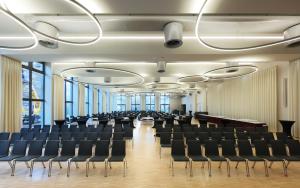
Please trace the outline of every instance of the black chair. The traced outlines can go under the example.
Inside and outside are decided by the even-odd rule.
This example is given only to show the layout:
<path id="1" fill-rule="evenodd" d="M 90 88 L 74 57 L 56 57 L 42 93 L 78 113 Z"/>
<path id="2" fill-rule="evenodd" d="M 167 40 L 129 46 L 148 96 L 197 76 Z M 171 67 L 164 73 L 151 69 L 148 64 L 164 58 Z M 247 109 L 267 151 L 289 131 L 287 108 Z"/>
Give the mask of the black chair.
<path id="1" fill-rule="evenodd" d="M 236 135 L 237 139 L 240 140 L 248 140 L 248 134 L 245 132 L 237 132 Z"/>
<path id="2" fill-rule="evenodd" d="M 110 142 L 112 135 L 112 133 L 108 132 L 102 132 L 100 135 L 100 140 L 109 140 Z"/>
<path id="3" fill-rule="evenodd" d="M 235 138 L 234 132 L 223 132 L 223 136 L 225 140 L 233 140 L 234 142 Z"/>
<path id="4" fill-rule="evenodd" d="M 256 156 L 253 153 L 252 147 L 249 141 L 247 140 L 238 140 L 238 144 L 239 156 L 253 162 L 252 168 L 254 168 L 257 161 L 258 162 L 264 162 L 265 174 L 267 177 L 268 175 L 268 173 L 267 160 Z"/>
<path id="5" fill-rule="evenodd" d="M 44 145 L 48 137 L 48 133 L 46 132 L 40 132 L 35 138 L 35 140 L 43 141 Z"/>
<path id="6" fill-rule="evenodd" d="M 113 136 L 113 140 L 124 140 L 124 132 L 114 132 Z"/>
<path id="7" fill-rule="evenodd" d="M 31 168 L 33 173 L 33 171 L 34 163 L 41 162 L 44 168 L 46 168 L 45 164 L 44 163 L 49 161 L 54 158 L 58 156 L 59 150 L 59 141 L 57 140 L 48 140 L 45 147 L 44 154 L 44 155 L 37 158 L 33 159 Z"/>
<path id="8" fill-rule="evenodd" d="M 271 141 L 272 156 L 272 158 L 274 158 L 278 159 L 275 161 L 282 161 L 283 165 L 284 175 L 287 176 L 287 168 L 288 162 L 294 159 L 294 158 L 291 157 L 291 159 L 287 154 L 287 150 L 285 143 L 281 140 L 273 140 L 275 141 Z M 271 159 L 271 163 L 269 167 L 271 168 L 272 165 L 275 160 L 273 159 L 273 162 Z"/>
<path id="9" fill-rule="evenodd" d="M 42 151 L 44 143 L 44 141 L 32 141 L 29 146 L 28 155 L 24 156 L 25 157 L 16 158 L 13 162 L 13 166 L 14 172 L 13 170 L 12 177 L 14 174 L 17 161 L 18 162 L 25 162 L 25 163 L 30 169 L 30 176 L 32 176 L 33 160 L 41 156 L 42 155 Z M 28 163 L 28 162 L 30 162 L 30 167 Z"/>
<path id="10" fill-rule="evenodd" d="M 222 161 L 223 162 L 227 162 L 227 172 L 229 176 L 229 160 L 222 156 L 220 156 L 218 147 L 218 143 L 216 141 L 212 140 L 207 140 L 205 143 L 204 148 L 205 146 L 205 155 L 208 159 L 209 160 L 208 164 L 209 170 L 209 176 L 211 176 L 211 163 L 212 161 L 216 161 L 219 162 L 219 168 L 221 168 Z"/>
<path id="11" fill-rule="evenodd" d="M 234 130 L 234 127 L 229 127 L 225 126 L 223 129 L 223 132 L 232 132 L 233 134 Z"/>
<path id="12" fill-rule="evenodd" d="M 300 160 L 300 144 L 298 140 L 291 140 L 291 139 L 287 141 L 287 145 L 289 150 L 289 155 L 290 157 L 294 157 L 296 161 Z"/>
<path id="13" fill-rule="evenodd" d="M 0 158 L 7 157 L 9 154 L 9 149 L 10 145 L 8 140 L 1 140 L 0 143 Z"/>
<path id="14" fill-rule="evenodd" d="M 61 169 L 62 168 L 61 163 L 62 162 L 67 162 L 76 155 L 75 154 L 76 142 L 74 141 L 70 141 L 70 140 L 68 141 L 62 141 L 62 149 L 60 155 L 54 158 L 49 161 L 49 170 L 48 174 L 49 178 L 51 176 L 52 164 L 54 162 L 58 162 Z M 68 171 L 67 174 L 69 173 Z"/>
<path id="15" fill-rule="evenodd" d="M 172 169 L 172 176 L 174 176 L 174 162 L 185 162 L 185 168 L 187 168 L 187 165 L 189 161 L 189 159 L 186 155 L 185 152 L 185 148 L 184 141 L 182 140 L 173 140 L 172 143 L 171 150 L 171 154 L 170 165 Z"/>
<path id="16" fill-rule="evenodd" d="M 108 159 L 108 163 L 109 163 L 111 169 L 111 163 L 114 162 L 123 162 L 123 170 L 124 168 L 123 175 L 125 178 L 126 174 L 127 163 L 126 158 L 126 143 L 125 141 L 115 140 L 114 142 L 113 140 L 111 155 Z"/>
<path id="17" fill-rule="evenodd" d="M 186 142 L 190 140 L 196 140 L 197 136 L 196 138 L 196 133 L 194 132 L 184 132 L 184 135 Z"/>
<path id="18" fill-rule="evenodd" d="M 7 140 L 8 142 L 10 134 L 9 132 L 1 132 L 0 135 L 0 141 L 5 140 Z"/>
<path id="19" fill-rule="evenodd" d="M 264 141 L 268 144 L 272 143 L 270 142 L 274 140 L 275 140 L 274 137 L 273 133 L 269 132 L 263 132 L 265 133 L 261 133 L 261 135 Z"/>
<path id="20" fill-rule="evenodd" d="M 42 132 L 46 132 L 49 133 L 51 128 L 50 129 L 50 125 L 44 125 L 42 129 Z"/>
<path id="21" fill-rule="evenodd" d="M 12 171 L 11 172 L 12 177 L 14 173 L 14 166 L 13 164 L 15 159 L 22 157 L 24 157 L 26 154 L 27 143 L 26 141 L 22 141 L 18 140 L 14 142 L 14 145 L 11 154 L 5 157 L 0 158 L 0 162 L 8 162 L 10 166 Z"/>
<path id="22" fill-rule="evenodd" d="M 209 139 L 209 133 L 207 132 L 199 132 L 198 134 L 198 138 L 201 144 L 201 145 L 205 144 L 205 141 Z"/>
<path id="23" fill-rule="evenodd" d="M 193 162 L 202 162 L 202 168 L 204 168 L 204 162 L 208 162 L 208 159 L 202 155 L 201 149 L 201 145 L 200 141 L 196 140 L 191 140 L 187 142 L 188 148 L 188 156 L 190 159 L 190 176 L 193 176 L 192 165 Z"/>
<path id="24" fill-rule="evenodd" d="M 80 141 L 79 146 L 79 148 L 78 155 L 69 160 L 68 165 L 68 172 L 70 172 L 66 175 L 69 177 L 70 173 L 71 162 L 75 162 L 76 166 L 76 168 L 79 168 L 77 163 L 80 162 L 87 162 L 88 159 L 92 157 L 93 142 L 91 141 Z"/>
<path id="25" fill-rule="evenodd" d="M 276 136 L 277 140 L 284 141 L 282 142 L 287 143 L 288 137 L 286 133 L 282 132 L 276 132 Z"/>
<path id="26" fill-rule="evenodd" d="M 160 158 L 161 158 L 162 147 L 163 148 L 170 148 L 171 146 L 171 132 L 161 132 L 160 135 L 160 152 L 159 150 Z"/>
<path id="27" fill-rule="evenodd" d="M 222 137 L 222 133 L 220 132 L 211 132 L 211 139 L 214 140 L 219 144 L 221 143 Z"/>
<path id="28" fill-rule="evenodd" d="M 251 132 L 250 131 L 249 136 L 252 144 L 255 140 L 261 140 L 262 139 L 261 134 L 262 133 L 256 132 Z"/>
<path id="29" fill-rule="evenodd" d="M 270 164 L 269 168 L 271 168 L 271 165 L 275 162 L 282 162 L 283 168 L 283 172 L 285 176 L 286 174 L 286 160 L 282 157 L 275 156 L 271 156 L 267 142 L 263 140 L 260 141 L 256 140 L 255 142 L 254 140 L 254 145 L 256 153 L 257 156 L 261 158 L 265 159 L 270 162 Z M 269 143 L 271 144 L 275 143 L 273 141 Z"/>
<path id="30" fill-rule="evenodd" d="M 21 133 L 15 132 L 14 131 L 11 135 L 10 142 L 10 144 L 14 144 L 16 141 L 21 140 Z"/>
<path id="31" fill-rule="evenodd" d="M 249 169 L 248 160 L 237 155 L 236 149 L 235 146 L 235 142 L 232 140 L 224 140 L 221 142 L 222 152 L 222 156 L 229 160 L 230 161 L 236 162 L 236 168 L 237 168 L 239 163 L 241 162 L 245 162 L 246 174 L 246 176 L 249 176 Z M 228 176 L 230 176 L 230 166 L 229 164 L 228 172 Z"/>
<path id="32" fill-rule="evenodd" d="M 183 138 L 183 133 L 181 132 L 173 132 L 173 134 L 172 139 L 175 140 L 183 140 L 184 136 Z"/>
<path id="33" fill-rule="evenodd" d="M 80 141 L 86 140 L 85 139 L 85 133 L 83 132 L 73 132 L 72 135 L 73 140 L 75 141 L 77 145 L 81 142 Z"/>
<path id="34" fill-rule="evenodd" d="M 31 130 L 28 128 L 21 128 L 20 131 L 21 137 L 23 137 Z"/>
<path id="35" fill-rule="evenodd" d="M 72 136 L 70 132 L 62 132 L 61 136 L 61 140 L 64 141 L 72 140 Z"/>
<path id="36" fill-rule="evenodd" d="M 109 147 L 110 141 L 106 140 L 100 140 L 102 141 L 97 141 L 96 144 L 95 155 L 87 161 L 86 170 L 86 176 L 88 176 L 89 170 L 89 162 L 92 162 L 93 164 L 93 168 L 95 168 L 95 162 L 104 162 L 105 164 L 105 178 L 107 175 L 107 162 L 109 155 Z"/>
<path id="37" fill-rule="evenodd" d="M 92 143 L 95 144 L 98 138 L 98 133 L 96 132 L 88 132 L 87 135 L 86 140 L 94 142 Z"/>
<path id="38" fill-rule="evenodd" d="M 59 132 L 51 132 L 48 138 L 48 140 L 57 140 L 55 141 L 59 140 Z"/>
<path id="39" fill-rule="evenodd" d="M 127 125 L 124 129 L 125 133 L 124 131 L 124 139 L 127 140 L 131 140 L 132 144 L 132 149 L 134 145 L 133 134 L 133 128 L 129 126 L 127 128 Z"/>

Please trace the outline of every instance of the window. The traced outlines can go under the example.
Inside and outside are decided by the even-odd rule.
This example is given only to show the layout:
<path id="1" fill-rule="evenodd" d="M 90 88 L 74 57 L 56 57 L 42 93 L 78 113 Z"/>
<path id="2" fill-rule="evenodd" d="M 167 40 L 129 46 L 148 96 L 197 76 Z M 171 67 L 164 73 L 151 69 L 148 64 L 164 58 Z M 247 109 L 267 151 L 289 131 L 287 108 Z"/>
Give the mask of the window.
<path id="1" fill-rule="evenodd" d="M 44 125 L 45 121 L 45 91 L 45 68 L 44 63 L 36 62 L 22 62 L 22 73 L 23 95 L 23 105 L 22 109 L 23 123 L 23 127 L 31 127 L 34 125 Z"/>
<path id="2" fill-rule="evenodd" d="M 126 96 L 123 94 L 118 94 L 116 97 L 117 106 L 116 110 L 119 111 L 126 111 Z"/>
<path id="3" fill-rule="evenodd" d="M 140 99 L 141 98 L 140 95 L 132 95 L 131 98 L 131 111 L 140 111 L 141 110 Z"/>
<path id="4" fill-rule="evenodd" d="M 98 89 L 98 113 L 102 113 L 103 110 L 101 109 L 103 109 L 102 104 L 103 106 L 102 99 L 102 93 L 101 89 Z"/>
<path id="5" fill-rule="evenodd" d="M 170 111 L 170 96 L 165 94 L 162 94 L 160 97 L 160 111 L 163 112 L 169 113 Z"/>
<path id="6" fill-rule="evenodd" d="M 70 118 L 72 115 L 73 117 L 73 78 L 69 78 L 71 79 L 65 80 L 65 117 Z"/>
<path id="7" fill-rule="evenodd" d="M 155 95 L 153 94 L 146 94 L 146 111 L 155 111 Z"/>
<path id="8" fill-rule="evenodd" d="M 85 85 L 85 114 L 88 115 L 89 113 L 89 85 L 87 85 L 89 84 Z"/>

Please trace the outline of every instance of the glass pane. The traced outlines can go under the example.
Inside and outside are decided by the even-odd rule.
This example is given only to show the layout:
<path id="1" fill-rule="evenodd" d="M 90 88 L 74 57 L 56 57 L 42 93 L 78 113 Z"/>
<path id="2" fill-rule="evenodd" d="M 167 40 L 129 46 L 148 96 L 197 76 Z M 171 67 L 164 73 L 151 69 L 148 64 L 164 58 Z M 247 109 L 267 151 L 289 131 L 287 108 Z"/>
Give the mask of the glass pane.
<path id="1" fill-rule="evenodd" d="M 69 117 L 73 115 L 72 112 L 72 108 L 73 104 L 71 103 L 66 103 L 66 117 Z"/>
<path id="2" fill-rule="evenodd" d="M 22 117 L 23 127 L 28 128 L 29 128 L 29 101 L 23 101 L 22 113 Z"/>
<path id="3" fill-rule="evenodd" d="M 85 115 L 86 115 L 90 112 L 88 111 L 89 109 L 89 104 L 87 103 L 85 103 Z"/>
<path id="4" fill-rule="evenodd" d="M 44 119 L 43 114 L 44 114 L 43 111 L 43 104 L 45 103 L 38 101 L 32 101 L 32 123 L 35 124 L 41 124 L 39 125 L 43 124 L 43 117 Z"/>
<path id="5" fill-rule="evenodd" d="M 72 83 L 70 82 L 65 81 L 67 82 L 65 82 L 66 86 L 66 99 L 64 100 L 68 101 L 72 101 Z"/>
<path id="6" fill-rule="evenodd" d="M 32 72 L 32 99 L 42 99 L 44 98 L 43 94 L 44 94 L 43 92 L 44 78 L 43 74 L 38 73 L 36 72 Z"/>
<path id="7" fill-rule="evenodd" d="M 138 96 L 140 95 L 136 96 L 136 104 L 140 104 L 140 96 Z"/>
<path id="8" fill-rule="evenodd" d="M 42 63 L 34 62 L 33 63 L 33 68 L 37 70 L 43 71 L 43 64 Z"/>
<path id="9" fill-rule="evenodd" d="M 23 98 L 29 98 L 29 71 L 28 69 L 24 69 L 23 67 L 22 71 L 22 75 L 23 91 Z"/>
<path id="10" fill-rule="evenodd" d="M 150 104 L 150 96 L 146 96 L 146 104 Z"/>
<path id="11" fill-rule="evenodd" d="M 89 88 L 87 87 L 85 87 L 85 102 L 88 102 L 89 90 Z"/>
<path id="12" fill-rule="evenodd" d="M 167 96 L 165 98 L 165 104 L 170 104 L 170 98 L 171 97 Z"/>

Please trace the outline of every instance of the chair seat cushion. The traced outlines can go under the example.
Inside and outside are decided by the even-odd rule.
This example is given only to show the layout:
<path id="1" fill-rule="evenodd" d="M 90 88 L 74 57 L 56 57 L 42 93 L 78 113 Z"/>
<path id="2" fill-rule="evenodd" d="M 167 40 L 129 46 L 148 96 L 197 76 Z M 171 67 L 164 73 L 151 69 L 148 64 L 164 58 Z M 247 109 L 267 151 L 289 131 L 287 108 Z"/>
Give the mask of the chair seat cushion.
<path id="1" fill-rule="evenodd" d="M 95 156 L 89 159 L 91 160 L 88 161 L 93 162 L 101 162 L 105 161 L 105 158 L 106 160 L 108 156 Z"/>
<path id="2" fill-rule="evenodd" d="M 12 155 L 8 156 L 5 157 L 1 158 L 0 157 L 0 161 L 11 161 L 17 158 L 23 157 L 25 156 L 20 155 L 22 156 L 18 155 Z"/>
<path id="3" fill-rule="evenodd" d="M 285 158 L 287 161 L 300 161 L 300 156 L 289 156 Z"/>
<path id="4" fill-rule="evenodd" d="M 185 156 L 178 156 L 174 155 L 176 156 L 173 155 L 172 157 L 174 161 L 189 161 L 189 158 Z"/>
<path id="5" fill-rule="evenodd" d="M 220 156 L 206 156 L 212 161 L 226 161 L 226 159 L 224 157 Z"/>
<path id="6" fill-rule="evenodd" d="M 192 160 L 193 161 L 208 161 L 208 159 L 202 156 L 189 156 Z"/>
<path id="7" fill-rule="evenodd" d="M 45 162 L 49 161 L 49 160 L 54 158 L 58 156 L 41 156 L 39 157 L 35 159 L 34 158 L 34 162 Z"/>
<path id="8" fill-rule="evenodd" d="M 269 161 L 282 161 L 288 156 L 275 156 L 277 157 L 273 156 L 257 156 L 260 157 Z"/>
<path id="9" fill-rule="evenodd" d="M 120 162 L 124 160 L 125 156 L 111 156 L 108 160 L 108 161 L 113 162 Z"/>
<path id="10" fill-rule="evenodd" d="M 241 157 L 249 160 L 250 161 L 264 161 L 264 159 L 259 157 L 253 156 L 239 156 Z"/>
<path id="11" fill-rule="evenodd" d="M 7 155 L 0 155 L 0 158 L 7 157 Z"/>
<path id="12" fill-rule="evenodd" d="M 83 162 L 87 160 L 87 159 L 91 157 L 92 156 L 75 156 L 77 157 L 73 157 L 71 160 L 71 161 L 78 162 Z"/>
<path id="13" fill-rule="evenodd" d="M 223 157 L 227 158 L 231 161 L 244 161 L 247 159 L 237 156 L 225 156 Z"/>
<path id="14" fill-rule="evenodd" d="M 19 162 L 24 161 L 29 161 L 33 159 L 40 157 L 38 156 L 28 155 L 30 156 L 26 156 L 14 159 L 17 161 L 21 161 Z"/>
<path id="15" fill-rule="evenodd" d="M 57 156 L 59 157 L 55 157 L 52 161 L 58 161 L 56 162 L 62 161 L 66 161 L 72 158 L 74 156 Z"/>

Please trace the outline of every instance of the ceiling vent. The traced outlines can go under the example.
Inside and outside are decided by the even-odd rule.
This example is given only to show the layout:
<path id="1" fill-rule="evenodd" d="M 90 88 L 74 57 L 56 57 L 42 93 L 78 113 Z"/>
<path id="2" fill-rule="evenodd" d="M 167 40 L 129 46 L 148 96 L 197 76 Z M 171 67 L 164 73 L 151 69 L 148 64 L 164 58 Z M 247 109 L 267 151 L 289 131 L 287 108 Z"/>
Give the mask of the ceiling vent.
<path id="1" fill-rule="evenodd" d="M 45 34 L 51 37 L 58 38 L 59 32 L 58 34 L 58 29 L 54 26 L 46 22 L 39 21 L 35 23 L 35 28 L 36 30 Z M 45 37 L 41 36 L 39 39 L 39 44 L 44 47 L 52 49 L 57 49 L 58 47 L 58 42 L 53 40 L 51 40 Z"/>
<path id="2" fill-rule="evenodd" d="M 177 22 L 170 22 L 165 25 L 163 29 L 164 33 L 165 41 L 164 46 L 168 48 L 176 48 L 180 47 L 183 43 L 182 38 L 183 29 L 183 25 L 181 23 Z"/>
<path id="3" fill-rule="evenodd" d="M 284 31 L 283 36 L 284 34 L 284 40 L 286 40 L 294 38 L 300 36 L 300 24 L 293 26 Z M 300 39 L 295 39 L 297 40 L 294 40 L 290 42 L 286 43 L 286 46 L 290 48 L 292 48 L 299 47 L 300 45 Z"/>
<path id="4" fill-rule="evenodd" d="M 161 73 L 165 72 L 166 68 L 166 62 L 165 61 L 161 61 L 157 63 L 157 72 Z"/>
<path id="5" fill-rule="evenodd" d="M 226 68 L 227 66 L 226 73 L 234 73 L 238 71 L 239 70 L 239 66 L 238 68 L 239 64 L 236 62 L 230 62 L 226 63 Z"/>

